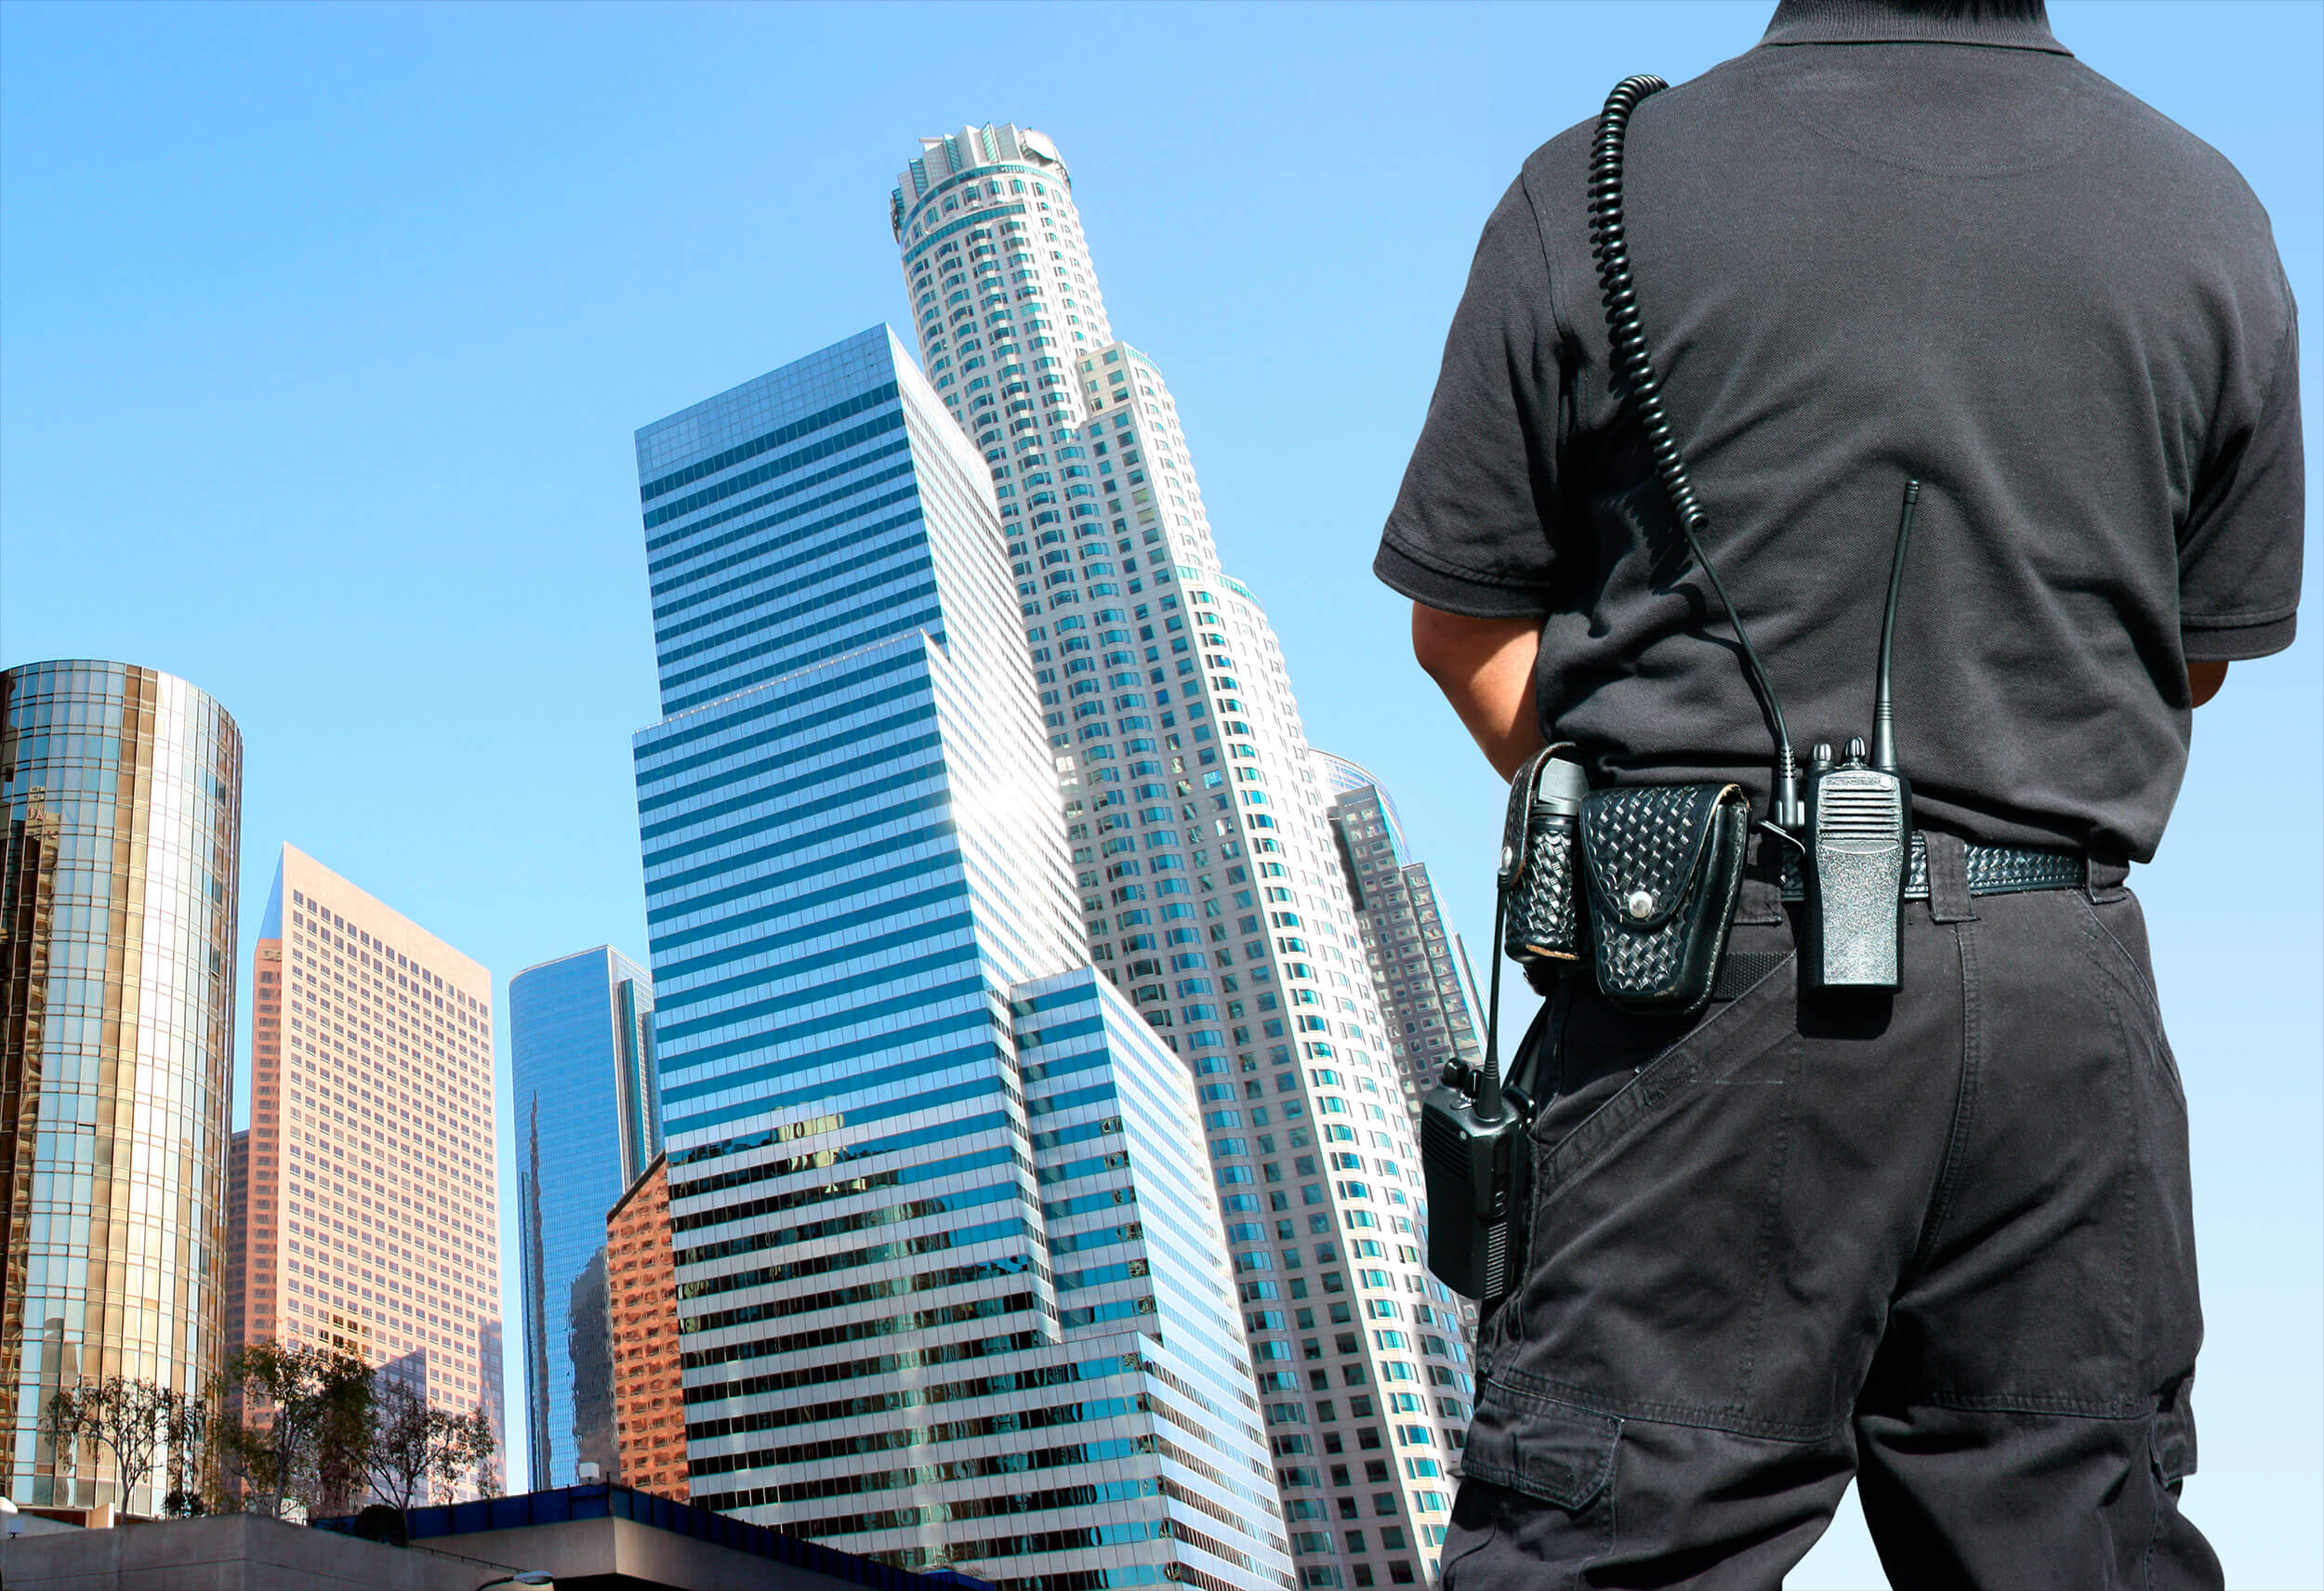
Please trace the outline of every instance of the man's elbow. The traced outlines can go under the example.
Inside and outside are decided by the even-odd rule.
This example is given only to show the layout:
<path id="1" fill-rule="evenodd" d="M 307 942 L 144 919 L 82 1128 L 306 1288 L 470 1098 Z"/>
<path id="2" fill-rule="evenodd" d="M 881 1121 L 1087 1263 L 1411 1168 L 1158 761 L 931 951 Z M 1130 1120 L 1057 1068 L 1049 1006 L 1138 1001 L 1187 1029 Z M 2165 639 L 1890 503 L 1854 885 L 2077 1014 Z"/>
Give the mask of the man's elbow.
<path id="1" fill-rule="evenodd" d="M 1436 684 L 1448 690 L 1466 683 L 1483 663 L 1500 651 L 1508 643 L 1512 633 L 1531 634 L 1538 620 L 1486 619 L 1446 612 L 1415 602 L 1412 612 L 1411 638 L 1414 655 L 1419 666 Z"/>
<path id="2" fill-rule="evenodd" d="M 1454 649 L 1448 628 L 1442 621 L 1450 617 L 1415 603 L 1412 618 L 1411 642 L 1414 658 L 1422 671 L 1442 687 L 1446 681 L 1446 675 L 1454 669 Z"/>

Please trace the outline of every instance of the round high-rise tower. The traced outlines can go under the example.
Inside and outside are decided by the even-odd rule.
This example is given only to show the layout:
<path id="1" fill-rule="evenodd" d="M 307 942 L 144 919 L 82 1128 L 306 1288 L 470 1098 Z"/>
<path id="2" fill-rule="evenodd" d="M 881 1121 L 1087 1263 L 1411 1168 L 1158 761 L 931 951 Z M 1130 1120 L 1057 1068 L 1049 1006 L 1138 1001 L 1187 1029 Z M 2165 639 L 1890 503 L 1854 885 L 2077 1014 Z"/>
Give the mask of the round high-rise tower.
<path id="1" fill-rule="evenodd" d="M 1075 369 L 1079 357 L 1114 340 L 1063 159 L 1048 136 L 1004 123 L 921 139 L 922 152 L 901 176 L 891 198 L 891 219 L 929 376 L 977 446 L 997 451 L 1018 437 L 1064 441 L 1088 417 Z"/>
<path id="2" fill-rule="evenodd" d="M 0 1487 L 20 1505 L 158 1513 L 172 1479 L 165 1454 L 148 1476 L 117 1477 L 110 1454 L 61 1447 L 42 1432 L 42 1411 L 57 1392 L 116 1374 L 200 1393 L 222 1363 L 224 1255 L 231 1078 L 242 744 L 235 722 L 208 694 L 168 674 L 114 663 L 60 660 L 0 672 L 0 817 L 6 822 L 0 907 L 0 1414 L 6 1421 Z"/>

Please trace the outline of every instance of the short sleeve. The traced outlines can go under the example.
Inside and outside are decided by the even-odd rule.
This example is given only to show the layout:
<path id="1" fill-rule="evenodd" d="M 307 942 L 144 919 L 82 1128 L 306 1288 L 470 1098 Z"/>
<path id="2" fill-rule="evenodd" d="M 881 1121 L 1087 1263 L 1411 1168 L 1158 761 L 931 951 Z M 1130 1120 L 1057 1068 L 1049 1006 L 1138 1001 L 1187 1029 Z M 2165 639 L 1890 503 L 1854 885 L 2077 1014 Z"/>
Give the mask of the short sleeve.
<path id="1" fill-rule="evenodd" d="M 2285 326 L 2266 368 L 2231 374 L 2179 547 L 2180 621 L 2185 654 L 2191 661 L 2228 662 L 2266 656 L 2292 644 L 2303 559 L 2304 473 L 2299 406 L 2296 321 L 2286 294 Z"/>
<path id="2" fill-rule="evenodd" d="M 1521 181 L 1510 188 L 1486 226 L 1446 347 L 1441 371 L 1423 427 L 1382 535 L 1373 570 L 1385 584 L 1425 606 L 1475 617 L 1513 617 L 1548 612 L 1556 557 L 1548 508 L 1554 499 L 1561 341 L 1551 299 L 1549 271 L 1535 216 Z"/>

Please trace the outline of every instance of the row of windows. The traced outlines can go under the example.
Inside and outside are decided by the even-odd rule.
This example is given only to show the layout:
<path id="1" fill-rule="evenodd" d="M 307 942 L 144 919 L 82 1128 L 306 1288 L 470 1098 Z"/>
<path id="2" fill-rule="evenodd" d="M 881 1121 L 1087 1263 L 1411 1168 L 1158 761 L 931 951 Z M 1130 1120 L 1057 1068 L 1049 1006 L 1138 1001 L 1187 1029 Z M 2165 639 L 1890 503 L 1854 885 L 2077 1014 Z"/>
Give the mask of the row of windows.
<path id="1" fill-rule="evenodd" d="M 830 467 L 784 483 L 774 490 L 700 518 L 665 540 L 683 540 L 688 544 L 652 559 L 650 595 L 657 603 L 669 593 L 735 564 L 767 555 L 768 546 L 748 546 L 702 564 L 694 561 L 875 486 L 914 474 L 909 438 L 899 434 L 882 444 L 869 447 Z M 704 532 L 755 513 L 772 505 L 842 480 L 849 483 L 709 537 Z M 900 411 L 889 430 L 902 431 L 905 424 Z M 885 460 L 901 457 L 903 461 L 883 469 L 874 467 Z"/>
<path id="2" fill-rule="evenodd" d="M 743 1255 L 799 1244 L 1012 1201 L 1031 1203 L 1023 1187 L 1012 1180 L 969 1189 L 941 1196 L 917 1199 L 787 1227 L 757 1229 L 742 1235 L 674 1252 L 674 1263 L 683 1266 L 711 1263 Z M 1052 1243 L 1051 1253 L 1059 1252 L 1061 1245 Z"/>
<path id="3" fill-rule="evenodd" d="M 913 556 L 924 550 L 917 512 L 866 526 L 865 517 L 887 508 L 918 502 L 908 462 L 882 474 L 889 480 L 907 478 L 897 489 L 850 504 L 844 510 L 787 532 L 774 546 L 747 547 L 689 573 L 688 582 L 761 559 L 779 547 L 788 555 L 656 607 L 655 615 L 658 655 L 665 665 L 693 652 L 672 650 L 672 640 L 805 590 L 824 589 L 838 575 L 893 558 Z M 738 534 L 750 533 L 786 519 L 803 516 L 873 488 L 868 480 L 738 530 Z M 746 600 L 673 622 L 674 616 L 743 590 L 752 593 Z M 765 584 L 785 573 L 812 566 L 812 572 L 772 586 Z M 911 532 L 882 544 L 877 535 L 902 528 Z M 829 593 L 835 601 L 849 594 L 850 587 L 835 587 Z"/>
<path id="4" fill-rule="evenodd" d="M 806 447 L 644 513 L 644 528 L 650 532 L 693 514 L 697 510 L 850 450 L 903 425 L 901 413 L 883 416 L 821 439 Z M 863 394 L 840 406 L 852 414 L 895 400 L 897 390 L 892 384 L 877 392 Z M 689 536 L 695 527 L 689 526 L 648 540 L 649 559 L 665 546 Z"/>

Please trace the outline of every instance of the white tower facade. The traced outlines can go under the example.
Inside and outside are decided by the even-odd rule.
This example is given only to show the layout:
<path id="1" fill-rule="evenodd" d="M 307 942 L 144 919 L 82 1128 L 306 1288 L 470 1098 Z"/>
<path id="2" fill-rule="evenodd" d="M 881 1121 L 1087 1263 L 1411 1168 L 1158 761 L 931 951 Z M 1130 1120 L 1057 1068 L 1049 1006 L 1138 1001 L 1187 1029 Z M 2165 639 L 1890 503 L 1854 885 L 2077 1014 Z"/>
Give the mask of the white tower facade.
<path id="1" fill-rule="evenodd" d="M 1455 1299 L 1424 1268 L 1421 1176 L 1398 1070 L 1327 815 L 1335 793 L 1319 782 L 1274 633 L 1253 594 L 1222 572 L 1173 397 L 1153 360 L 1113 335 L 1063 158 L 1043 134 L 997 124 L 925 140 L 891 198 L 891 218 L 929 379 L 991 472 L 1064 814 L 1089 955 L 1193 1072 L 1301 1583 L 1307 1587 L 1366 1587 L 1434 1581 L 1473 1387 Z"/>

